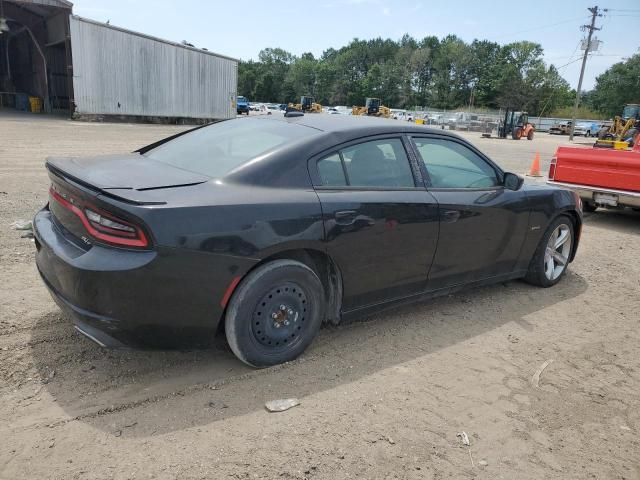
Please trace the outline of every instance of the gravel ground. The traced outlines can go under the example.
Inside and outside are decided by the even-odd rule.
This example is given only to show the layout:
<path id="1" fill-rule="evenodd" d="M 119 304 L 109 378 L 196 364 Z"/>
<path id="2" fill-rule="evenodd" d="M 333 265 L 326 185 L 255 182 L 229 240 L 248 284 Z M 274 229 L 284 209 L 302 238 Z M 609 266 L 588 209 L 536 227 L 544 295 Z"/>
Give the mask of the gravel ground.
<path id="1" fill-rule="evenodd" d="M 640 294 L 640 214 L 632 212 L 598 212 L 586 216 L 581 248 L 567 275 L 555 288 L 539 289 L 517 281 L 460 293 L 421 304 L 400 308 L 339 327 L 325 328 L 305 356 L 294 362 L 262 371 L 249 370 L 235 359 L 221 338 L 207 351 L 105 351 L 77 334 L 54 304 L 35 272 L 33 243 L 9 226 L 14 220 L 30 218 L 46 201 L 48 182 L 43 165 L 45 155 L 92 154 L 129 151 L 186 127 L 71 122 L 63 119 L 0 113 L 0 479 L 280 478 L 340 479 L 345 478 L 640 479 Z M 537 150 L 545 171 L 556 146 L 567 139 L 540 133 L 533 141 L 487 140 L 474 133 L 463 134 L 510 171 L 525 172 Z M 284 413 L 267 413 L 265 401 L 296 396 L 302 404 Z M 463 446 L 456 433 L 467 432 L 471 446 Z M 537 386 L 533 377 L 545 365 Z"/>

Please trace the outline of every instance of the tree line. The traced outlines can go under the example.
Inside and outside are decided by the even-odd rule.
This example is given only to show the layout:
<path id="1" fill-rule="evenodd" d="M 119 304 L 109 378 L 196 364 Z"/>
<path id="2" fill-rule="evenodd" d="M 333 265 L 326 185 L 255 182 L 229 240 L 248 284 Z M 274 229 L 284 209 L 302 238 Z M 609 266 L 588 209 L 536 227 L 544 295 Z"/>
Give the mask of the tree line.
<path id="1" fill-rule="evenodd" d="M 554 67 L 544 64 L 542 47 L 538 43 L 519 41 L 503 45 L 485 40 L 478 40 L 468 43 L 453 35 L 440 39 L 432 35 L 419 41 L 406 34 L 400 41 L 379 38 L 370 40 L 355 39 L 345 47 L 326 50 L 318 59 L 308 52 L 298 57 L 280 48 L 266 48 L 259 53 L 258 61 L 240 62 L 238 76 L 238 93 L 256 101 L 285 103 L 299 100 L 301 95 L 312 95 L 323 105 L 364 105 L 365 97 L 379 97 L 386 106 L 411 109 L 419 106 L 443 109 L 453 109 L 466 106 L 495 109 L 507 107 L 526 110 L 535 115 L 548 113 L 554 110 L 571 105 L 575 93 Z"/>
<path id="2" fill-rule="evenodd" d="M 631 103 L 636 104 L 640 104 L 640 52 L 623 61 L 615 64 L 602 74 L 596 78 L 596 84 L 594 89 L 584 95 L 584 103 L 592 109 L 602 113 L 609 118 L 619 114 L 620 116 L 623 105 Z"/>

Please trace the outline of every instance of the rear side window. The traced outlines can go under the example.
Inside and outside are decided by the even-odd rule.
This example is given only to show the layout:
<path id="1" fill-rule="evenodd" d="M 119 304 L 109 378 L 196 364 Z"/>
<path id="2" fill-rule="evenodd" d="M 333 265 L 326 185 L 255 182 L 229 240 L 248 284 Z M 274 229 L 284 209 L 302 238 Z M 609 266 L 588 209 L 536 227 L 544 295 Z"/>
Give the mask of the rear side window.
<path id="1" fill-rule="evenodd" d="M 247 118 L 220 122 L 201 128 L 180 136 L 144 153 L 146 157 L 186 170 L 206 175 L 214 178 L 221 177 L 238 167 L 257 157 L 285 144 L 317 134 L 317 130 L 308 127 L 270 119 L 251 119 Z"/>
<path id="2" fill-rule="evenodd" d="M 333 154 L 318 161 L 318 169 L 323 186 L 382 187 L 398 187 L 402 188 L 415 186 L 410 164 L 403 145 L 401 139 L 382 139 L 353 145 L 341 150 L 339 153 Z"/>
<path id="3" fill-rule="evenodd" d="M 318 168 L 322 184 L 326 186 L 346 186 L 347 184 L 346 177 L 344 173 L 342 162 L 340 155 L 336 153 L 328 157 L 326 157 L 317 162 Z"/>

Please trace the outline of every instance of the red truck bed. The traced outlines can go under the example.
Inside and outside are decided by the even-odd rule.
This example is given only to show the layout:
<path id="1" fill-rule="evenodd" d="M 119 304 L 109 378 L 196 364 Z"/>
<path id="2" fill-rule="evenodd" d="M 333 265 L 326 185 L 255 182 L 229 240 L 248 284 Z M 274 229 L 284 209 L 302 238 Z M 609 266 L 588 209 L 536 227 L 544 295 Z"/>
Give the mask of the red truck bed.
<path id="1" fill-rule="evenodd" d="M 565 147 L 558 147 L 556 154 L 556 164 L 551 166 L 549 179 L 555 181 L 610 189 L 640 192 L 640 151 L 634 150 L 623 151 L 619 150 L 595 148 Z"/>

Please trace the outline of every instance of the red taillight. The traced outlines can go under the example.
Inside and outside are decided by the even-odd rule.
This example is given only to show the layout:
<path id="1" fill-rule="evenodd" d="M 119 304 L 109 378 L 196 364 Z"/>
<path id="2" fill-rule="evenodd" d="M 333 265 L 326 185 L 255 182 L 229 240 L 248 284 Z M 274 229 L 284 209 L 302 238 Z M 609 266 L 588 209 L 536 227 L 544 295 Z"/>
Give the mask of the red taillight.
<path id="1" fill-rule="evenodd" d="M 557 161 L 557 157 L 553 157 L 550 164 L 548 176 L 548 179 L 553 180 L 555 176 L 556 165 Z"/>
<path id="2" fill-rule="evenodd" d="M 66 199 L 51 187 L 50 190 L 51 197 L 62 206 L 76 215 L 80 220 L 90 235 L 97 239 L 113 245 L 131 247 L 147 247 L 149 243 L 143 231 L 138 227 L 128 222 L 94 208 L 85 207 L 84 210 Z"/>

